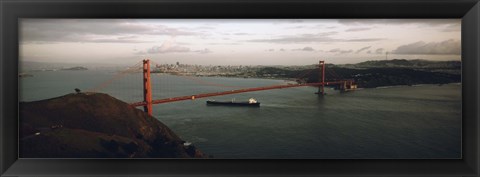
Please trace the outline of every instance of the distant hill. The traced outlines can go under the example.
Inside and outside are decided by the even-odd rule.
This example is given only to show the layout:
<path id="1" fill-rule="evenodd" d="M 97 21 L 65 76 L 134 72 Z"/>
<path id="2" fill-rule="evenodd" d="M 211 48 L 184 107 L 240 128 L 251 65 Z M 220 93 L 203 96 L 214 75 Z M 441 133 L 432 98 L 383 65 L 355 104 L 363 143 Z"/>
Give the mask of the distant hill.
<path id="1" fill-rule="evenodd" d="M 461 61 L 433 61 L 418 59 L 411 60 L 401 59 L 395 59 L 391 60 L 377 60 L 367 61 L 355 64 L 338 65 L 341 66 L 352 68 L 376 68 L 380 67 L 384 68 L 388 67 L 389 68 L 397 68 L 404 67 L 402 68 L 421 69 L 461 69 Z"/>
<path id="2" fill-rule="evenodd" d="M 461 75 L 442 72 L 436 72 L 406 68 L 367 68 L 359 69 L 331 66 L 326 68 L 326 77 L 327 81 L 343 80 L 348 79 L 353 79 L 358 85 L 358 87 L 365 88 L 371 88 L 384 86 L 405 85 L 428 84 L 436 84 L 461 83 Z M 319 72 L 317 68 L 307 76 L 307 82 L 319 82 Z"/>
<path id="3" fill-rule="evenodd" d="M 51 99 L 32 102 L 20 102 L 20 157 L 27 158 L 148 158 L 182 158 L 202 157 L 206 156 L 192 145 L 188 145 L 171 130 L 155 118 L 150 116 L 144 112 L 106 94 L 96 93 L 81 93 L 77 94 L 71 94 Z"/>
<path id="4" fill-rule="evenodd" d="M 41 71 L 46 71 L 59 70 L 78 67 L 79 66 L 81 66 L 85 68 L 89 68 L 91 70 L 95 70 L 99 69 L 106 70 L 104 69 L 111 70 L 116 70 L 116 69 L 125 67 L 126 65 L 124 66 L 120 64 L 114 64 L 116 63 L 111 64 L 105 63 L 74 63 L 46 62 L 24 61 L 20 61 L 19 64 L 19 72 Z"/>
<path id="5" fill-rule="evenodd" d="M 81 70 L 79 71 L 83 70 L 87 70 L 89 69 L 84 67 L 78 66 L 74 67 L 61 69 L 62 70 L 76 70 L 74 71 Z"/>
<path id="6" fill-rule="evenodd" d="M 294 76 L 300 74 L 300 71 L 298 70 L 289 70 L 281 68 L 273 67 L 263 67 L 261 68 L 260 68 L 255 72 L 256 76 L 261 77 L 287 77 Z"/>
<path id="7" fill-rule="evenodd" d="M 19 67 L 20 71 L 25 72 L 39 70 L 59 70 L 63 68 L 69 68 L 78 66 L 78 64 L 66 63 L 58 63 L 42 62 L 26 61 L 22 61 L 20 62 L 19 63 Z"/>

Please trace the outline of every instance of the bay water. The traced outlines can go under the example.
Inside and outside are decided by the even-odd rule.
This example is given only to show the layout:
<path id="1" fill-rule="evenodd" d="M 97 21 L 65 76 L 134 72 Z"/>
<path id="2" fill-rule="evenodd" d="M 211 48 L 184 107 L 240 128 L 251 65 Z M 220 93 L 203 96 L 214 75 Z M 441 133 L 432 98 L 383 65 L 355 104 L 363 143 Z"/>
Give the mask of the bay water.
<path id="1" fill-rule="evenodd" d="M 461 84 L 447 84 L 443 85 L 427 85 L 401 86 L 361 89 L 351 92 L 341 93 L 328 87 L 325 96 L 316 96 L 317 87 L 301 87 L 252 92 L 153 105 L 153 116 L 169 127 L 184 140 L 192 143 L 205 153 L 216 158 L 293 159 L 307 158 L 318 159 L 427 159 L 461 158 L 461 132 L 462 114 Z M 19 101 L 33 101 L 51 98 L 73 93 L 76 87 L 84 91 L 97 87 L 117 74 L 115 71 L 91 70 L 87 71 L 55 71 L 33 72 L 33 77 L 19 78 Z M 200 77 L 177 76 L 162 74 L 152 74 L 153 99 L 165 98 L 246 88 L 290 83 L 283 80 L 248 78 Z M 142 73 L 135 73 L 111 81 L 109 85 L 95 91 L 106 93 L 120 100 L 130 103 L 143 100 L 142 81 Z M 242 107 L 208 106 L 204 103 L 208 100 L 228 101 L 233 99 L 237 101 L 246 101 L 250 98 L 254 98 L 261 103 L 260 107 Z"/>

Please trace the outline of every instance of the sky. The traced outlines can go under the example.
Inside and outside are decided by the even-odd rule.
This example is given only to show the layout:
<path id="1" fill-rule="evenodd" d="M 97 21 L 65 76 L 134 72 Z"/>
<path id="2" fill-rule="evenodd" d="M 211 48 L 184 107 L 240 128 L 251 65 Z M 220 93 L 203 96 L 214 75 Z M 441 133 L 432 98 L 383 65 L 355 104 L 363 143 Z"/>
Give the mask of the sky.
<path id="1" fill-rule="evenodd" d="M 75 63 L 134 64 L 143 59 L 147 58 L 161 64 L 173 64 L 177 62 L 184 64 L 215 65 L 306 65 L 315 64 L 324 59 L 327 63 L 340 64 L 355 63 L 371 60 L 398 59 L 421 59 L 442 61 L 447 60 L 461 60 L 461 19 L 20 19 L 19 27 L 20 39 L 20 61 Z"/>

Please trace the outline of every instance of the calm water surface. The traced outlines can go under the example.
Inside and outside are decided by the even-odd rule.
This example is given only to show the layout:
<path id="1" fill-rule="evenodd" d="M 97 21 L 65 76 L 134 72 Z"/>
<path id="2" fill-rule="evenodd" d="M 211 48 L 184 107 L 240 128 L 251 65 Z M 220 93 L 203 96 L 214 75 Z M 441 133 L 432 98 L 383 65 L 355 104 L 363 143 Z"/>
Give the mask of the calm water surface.
<path id="1" fill-rule="evenodd" d="M 303 87 L 244 93 L 155 105 L 153 109 L 154 116 L 167 125 L 183 139 L 194 144 L 204 152 L 217 158 L 391 158 L 461 158 L 461 84 L 448 84 L 446 85 L 425 85 L 368 89 L 363 89 L 347 93 L 341 93 L 327 88 L 327 96 L 319 97 L 314 94 L 318 89 L 311 87 Z M 34 77 L 20 78 L 20 100 L 31 101 L 55 97 L 74 92 L 74 88 L 85 90 L 96 86 L 115 75 L 114 71 L 57 71 L 53 72 L 33 72 Z M 202 79 L 167 75 L 152 75 L 153 79 L 154 99 L 195 94 L 287 83 L 281 80 L 208 77 Z M 127 102 L 142 101 L 141 74 L 132 74 L 112 82 L 110 86 L 104 88 L 100 91 Z M 246 100 L 252 96 L 262 103 L 259 108 L 208 106 L 204 102 L 210 99 L 219 100 Z M 229 87 L 218 87 L 219 84 Z M 203 87 L 198 83 L 207 84 Z"/>

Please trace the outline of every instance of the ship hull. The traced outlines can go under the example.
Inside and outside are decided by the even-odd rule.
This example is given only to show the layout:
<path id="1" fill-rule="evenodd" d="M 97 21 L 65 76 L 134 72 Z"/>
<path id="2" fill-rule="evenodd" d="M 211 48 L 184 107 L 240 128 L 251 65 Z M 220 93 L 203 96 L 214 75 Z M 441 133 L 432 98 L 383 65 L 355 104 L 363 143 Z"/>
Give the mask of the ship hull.
<path id="1" fill-rule="evenodd" d="M 243 102 L 238 102 L 224 101 L 226 102 L 218 101 L 206 101 L 207 105 L 218 106 L 244 106 L 255 107 L 259 107 L 260 105 L 260 103 L 259 102 L 255 103 Z"/>

